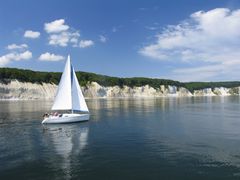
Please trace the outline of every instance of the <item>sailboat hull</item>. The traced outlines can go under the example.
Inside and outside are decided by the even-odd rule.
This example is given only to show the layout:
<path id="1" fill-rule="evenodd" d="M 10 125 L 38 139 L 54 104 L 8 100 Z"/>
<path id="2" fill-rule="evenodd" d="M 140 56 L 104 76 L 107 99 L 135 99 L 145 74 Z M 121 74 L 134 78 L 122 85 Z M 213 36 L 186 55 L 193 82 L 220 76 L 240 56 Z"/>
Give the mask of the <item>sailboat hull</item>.
<path id="1" fill-rule="evenodd" d="M 52 124 L 67 123 L 71 123 L 84 121 L 88 121 L 90 117 L 90 115 L 88 114 L 63 114 L 61 117 L 57 116 L 51 116 L 46 118 L 41 122 L 44 124 L 48 124 L 46 123 Z"/>

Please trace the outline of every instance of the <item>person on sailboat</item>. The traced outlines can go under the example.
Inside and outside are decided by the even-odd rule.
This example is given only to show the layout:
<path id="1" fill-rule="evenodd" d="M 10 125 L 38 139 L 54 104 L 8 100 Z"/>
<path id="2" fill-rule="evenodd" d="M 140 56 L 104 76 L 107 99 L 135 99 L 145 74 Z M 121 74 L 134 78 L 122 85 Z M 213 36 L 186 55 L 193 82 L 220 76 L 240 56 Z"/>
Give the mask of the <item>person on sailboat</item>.
<path id="1" fill-rule="evenodd" d="M 43 116 L 44 119 L 49 117 L 49 115 L 46 111 L 45 114 Z"/>

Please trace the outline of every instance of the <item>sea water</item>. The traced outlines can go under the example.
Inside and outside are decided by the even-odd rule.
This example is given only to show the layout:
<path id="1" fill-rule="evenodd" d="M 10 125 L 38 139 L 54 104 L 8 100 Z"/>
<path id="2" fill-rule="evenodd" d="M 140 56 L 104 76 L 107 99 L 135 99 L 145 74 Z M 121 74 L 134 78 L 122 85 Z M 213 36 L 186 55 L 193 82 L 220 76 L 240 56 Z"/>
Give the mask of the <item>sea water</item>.
<path id="1" fill-rule="evenodd" d="M 54 125 L 41 125 L 42 115 L 51 108 L 52 101 L 0 101 L 0 179 L 52 179 L 77 179 L 90 180 L 101 179 L 106 180 L 111 179 L 115 180 L 140 179 L 148 180 L 171 179 L 183 180 L 192 179 L 240 179 L 240 98 L 236 95 L 226 97 L 205 97 L 134 99 L 96 99 L 86 100 L 92 117 L 88 122 L 81 123 Z"/>

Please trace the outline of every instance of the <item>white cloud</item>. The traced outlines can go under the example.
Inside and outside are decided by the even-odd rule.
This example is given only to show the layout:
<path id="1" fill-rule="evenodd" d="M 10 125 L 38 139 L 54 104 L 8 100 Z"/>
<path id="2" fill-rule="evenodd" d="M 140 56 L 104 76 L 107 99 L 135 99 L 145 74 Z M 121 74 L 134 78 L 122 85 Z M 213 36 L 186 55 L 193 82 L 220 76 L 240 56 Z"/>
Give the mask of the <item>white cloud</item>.
<path id="1" fill-rule="evenodd" d="M 99 39 L 100 41 L 104 43 L 108 40 L 107 39 L 105 36 L 101 35 L 100 34 Z"/>
<path id="2" fill-rule="evenodd" d="M 15 44 L 11 44 L 6 47 L 8 50 L 14 50 L 18 49 L 19 50 L 28 48 L 28 45 L 26 44 L 21 44 L 19 45 Z"/>
<path id="3" fill-rule="evenodd" d="M 17 61 L 24 60 L 26 60 L 32 58 L 32 52 L 31 52 L 27 50 L 28 51 L 22 52 L 24 53 L 15 54 L 15 57 L 13 59 Z"/>
<path id="4" fill-rule="evenodd" d="M 80 35 L 79 31 L 75 31 L 75 32 L 70 33 L 70 36 L 69 41 L 72 45 L 73 47 L 77 47 Z"/>
<path id="5" fill-rule="evenodd" d="M 78 39 L 80 36 L 79 32 L 75 31 L 77 32 L 71 32 L 65 31 L 67 32 L 63 32 L 56 34 L 51 34 L 49 37 L 49 44 L 52 45 L 66 47 L 70 42 L 73 46 L 77 46 L 78 43 Z"/>
<path id="6" fill-rule="evenodd" d="M 49 45 L 65 47 L 69 46 L 76 47 L 85 48 L 94 45 L 94 42 L 91 40 L 81 40 L 80 42 L 80 34 L 78 30 L 76 30 L 65 24 L 65 20 L 63 19 L 59 19 L 49 23 L 45 23 L 45 27 L 44 27 L 46 32 L 49 33 L 48 42 Z M 105 40 L 107 39 L 103 36 L 101 36 L 100 39 L 103 42 L 107 41 Z"/>
<path id="7" fill-rule="evenodd" d="M 45 53 L 40 55 L 39 60 L 42 61 L 59 61 L 64 59 L 64 56 L 52 54 L 48 52 Z"/>
<path id="8" fill-rule="evenodd" d="M 44 28 L 47 33 L 57 33 L 68 30 L 69 28 L 69 26 L 64 24 L 65 22 L 65 20 L 63 19 L 60 19 L 53 21 L 49 23 L 45 23 Z"/>
<path id="9" fill-rule="evenodd" d="M 0 57 L 0 66 L 4 66 L 12 61 L 16 61 L 27 60 L 31 58 L 32 58 L 32 53 L 29 51 L 24 51 L 26 52 L 18 53 L 9 53 Z"/>
<path id="10" fill-rule="evenodd" d="M 50 34 L 49 35 L 48 40 L 49 38 L 49 45 L 51 45 L 65 47 L 69 45 L 70 45 L 73 47 L 78 47 L 79 39 L 80 35 L 79 31 L 75 30 L 69 26 L 65 24 L 64 25 L 65 21 L 64 19 L 60 19 L 49 23 L 45 23 L 45 31 Z"/>
<path id="11" fill-rule="evenodd" d="M 79 47 L 82 48 L 90 47 L 90 46 L 94 45 L 94 42 L 91 40 L 81 40 L 79 44 Z"/>
<path id="12" fill-rule="evenodd" d="M 32 39 L 39 38 L 40 34 L 40 32 L 30 30 L 26 30 L 28 31 L 25 31 L 24 36 L 26 38 L 31 38 Z"/>
<path id="13" fill-rule="evenodd" d="M 200 11 L 191 14 L 189 18 L 176 25 L 167 26 L 164 31 L 156 35 L 156 41 L 140 49 L 139 53 L 145 56 L 162 61 L 170 60 L 183 66 L 185 64 L 192 64 L 196 65 L 188 68 L 178 68 L 172 72 L 181 75 L 185 74 L 185 77 L 190 76 L 194 72 L 199 72 L 199 78 L 201 78 L 201 73 L 203 78 L 219 78 L 220 75 L 225 75 L 232 70 L 236 70 L 235 66 L 240 64 L 240 39 L 240 9 L 232 11 L 226 8 L 218 8 L 206 12 Z M 209 69 L 213 69 L 210 73 Z"/>
<path id="14" fill-rule="evenodd" d="M 63 32 L 59 34 L 53 34 L 49 36 L 49 44 L 52 45 L 58 45 L 63 47 L 67 46 L 69 41 L 69 37 L 67 32 Z"/>

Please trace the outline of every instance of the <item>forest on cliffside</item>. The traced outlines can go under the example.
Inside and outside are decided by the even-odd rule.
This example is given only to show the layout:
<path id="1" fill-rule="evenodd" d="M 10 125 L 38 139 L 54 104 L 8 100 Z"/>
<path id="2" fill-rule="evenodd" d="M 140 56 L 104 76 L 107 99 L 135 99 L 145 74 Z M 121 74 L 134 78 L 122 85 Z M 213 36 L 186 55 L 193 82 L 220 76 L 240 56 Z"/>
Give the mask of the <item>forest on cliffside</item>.
<path id="1" fill-rule="evenodd" d="M 103 86 L 116 86 L 116 85 L 121 87 L 125 86 L 134 87 L 134 86 L 138 87 L 148 85 L 154 88 L 158 88 L 162 85 L 170 85 L 178 87 L 184 87 L 191 91 L 207 88 L 224 87 L 230 88 L 240 86 L 240 81 L 214 82 L 190 82 L 184 83 L 177 81 L 166 79 L 149 78 L 141 77 L 122 78 L 96 74 L 94 73 L 84 72 L 78 71 L 80 72 L 76 72 L 79 82 L 81 86 L 86 86 L 86 84 L 92 82 L 96 82 Z M 0 68 L 0 82 L 6 84 L 12 80 L 15 79 L 21 82 L 42 83 L 51 83 L 58 84 L 61 77 L 61 72 L 44 72 L 28 70 L 23 69 L 11 68 Z"/>

